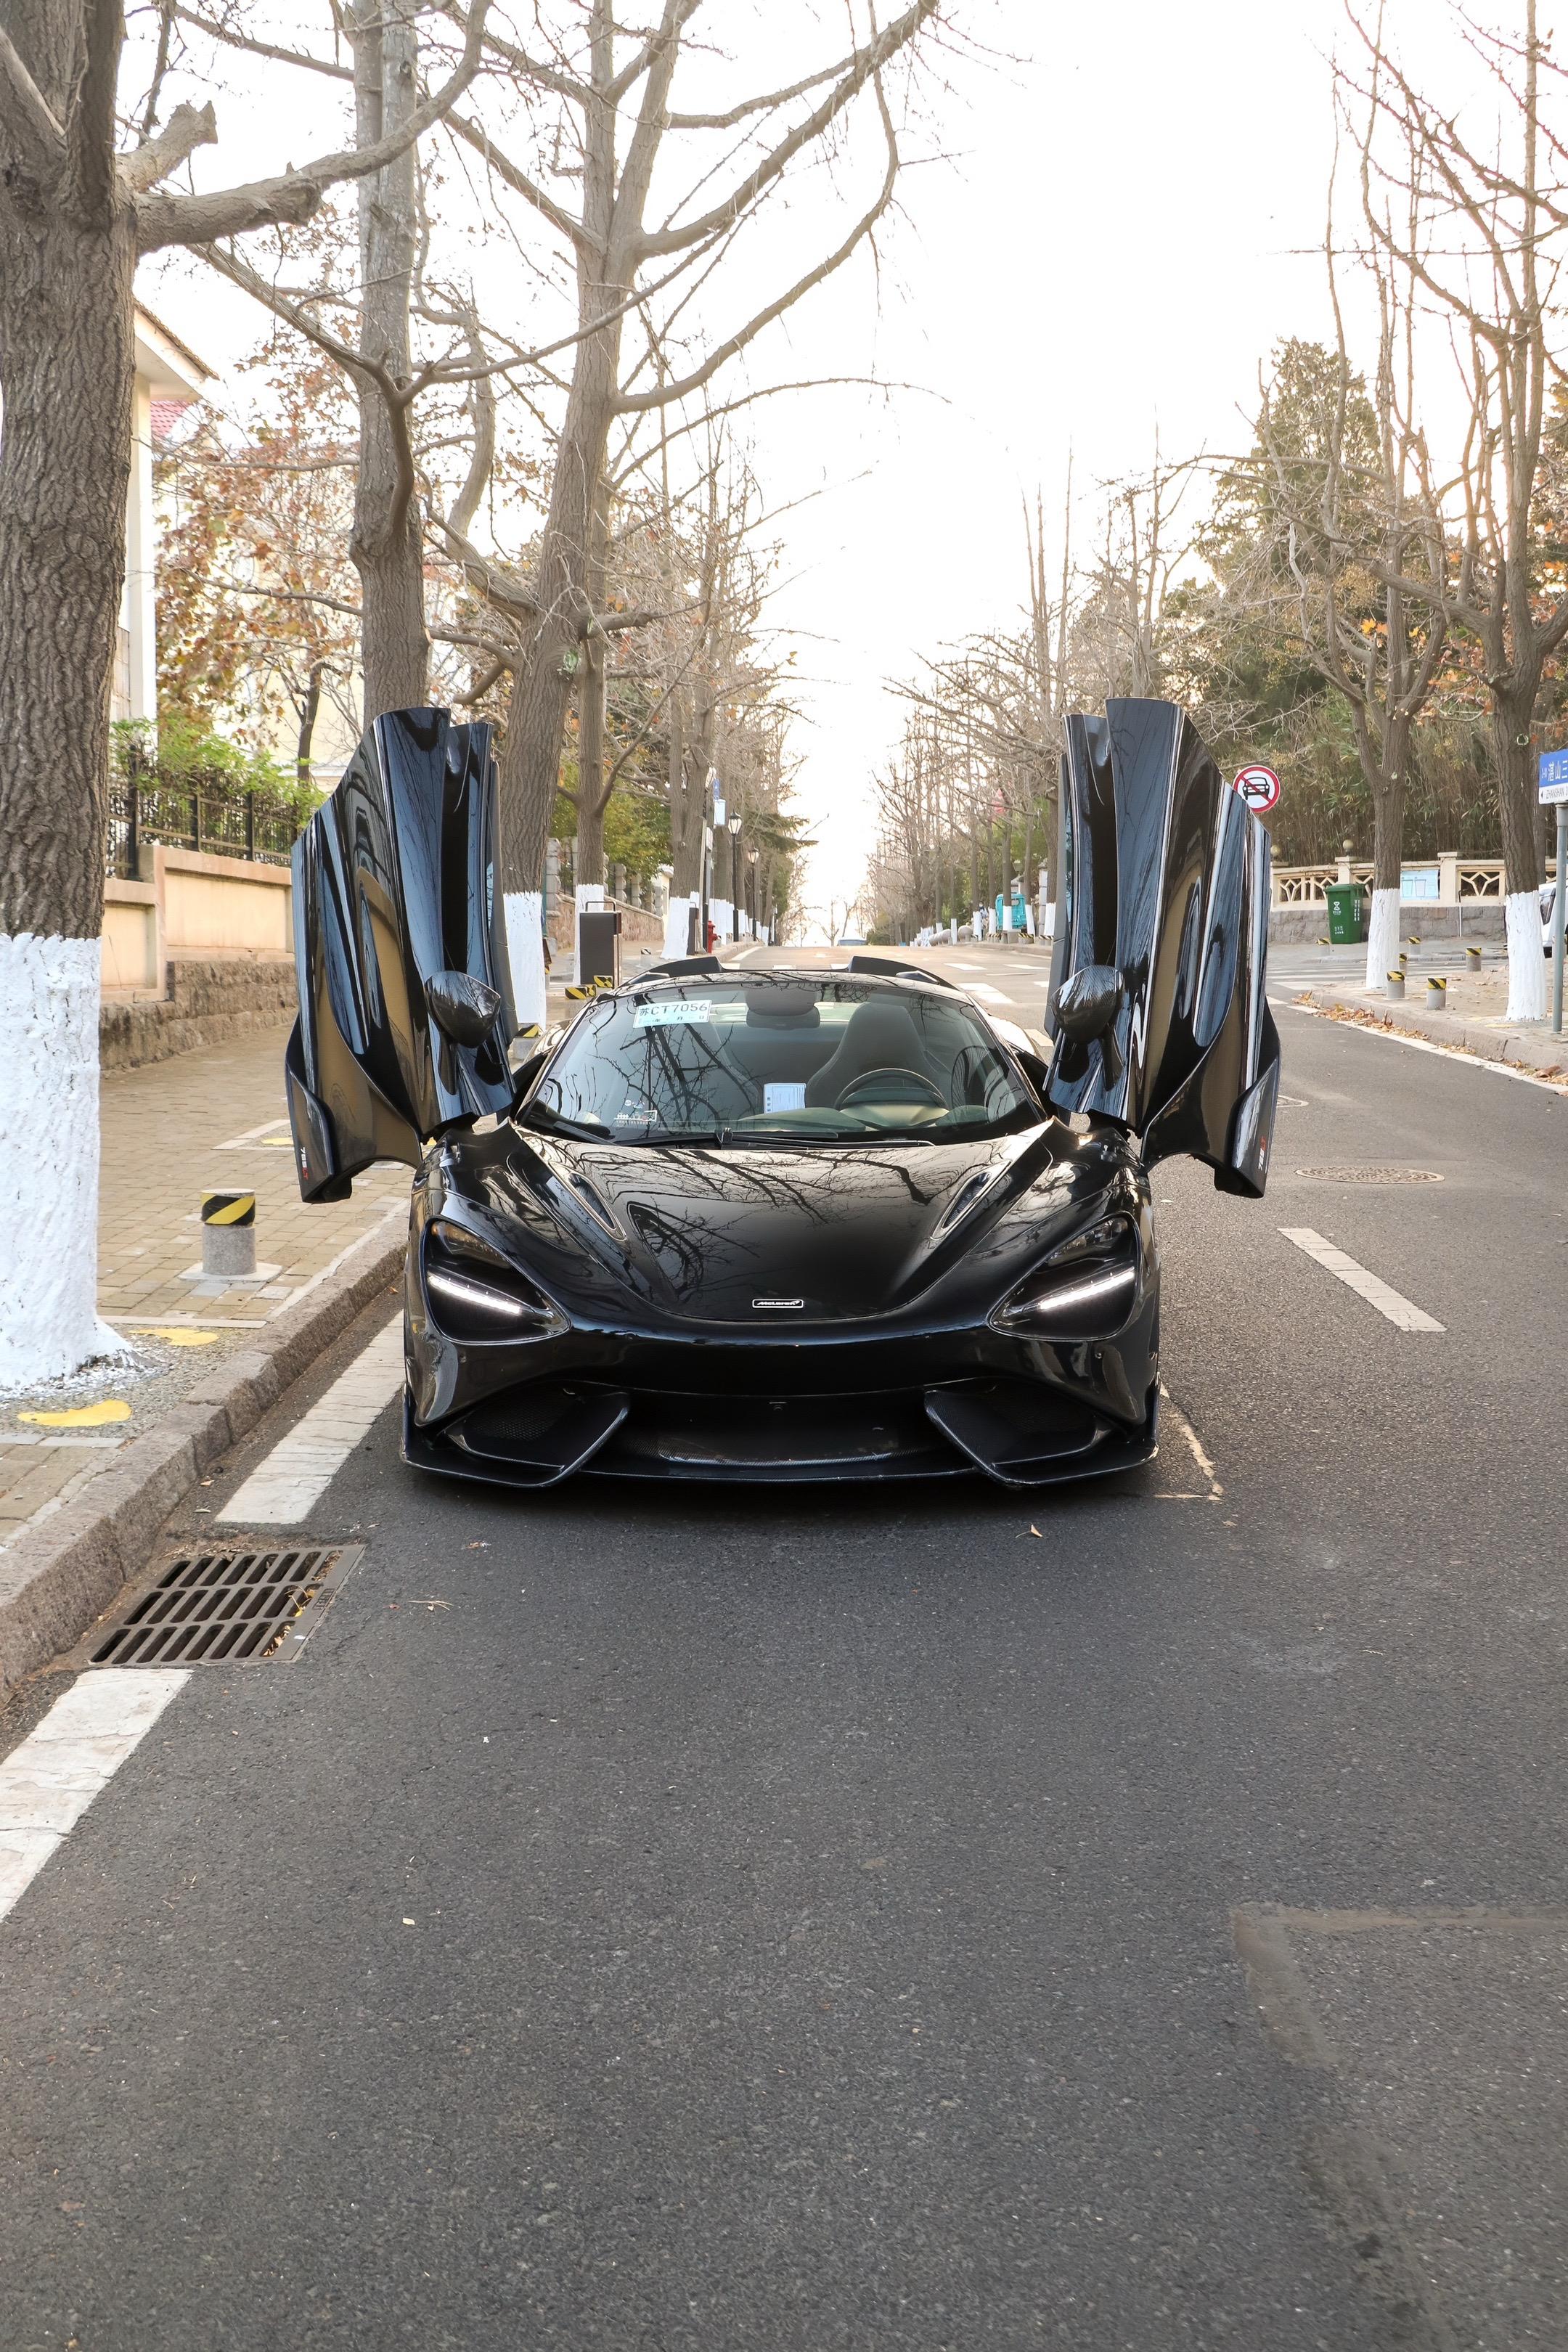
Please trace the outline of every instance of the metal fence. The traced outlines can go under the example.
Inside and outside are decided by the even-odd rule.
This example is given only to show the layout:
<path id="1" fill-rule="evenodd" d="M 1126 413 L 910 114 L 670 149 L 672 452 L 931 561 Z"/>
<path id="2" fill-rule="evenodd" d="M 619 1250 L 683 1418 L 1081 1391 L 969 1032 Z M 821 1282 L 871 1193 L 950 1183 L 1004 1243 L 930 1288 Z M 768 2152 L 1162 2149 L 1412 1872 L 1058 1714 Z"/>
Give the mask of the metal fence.
<path id="1" fill-rule="evenodd" d="M 155 843 L 268 864 L 287 864 L 308 812 L 295 800 L 243 788 L 223 773 L 210 771 L 170 780 L 150 766 L 132 761 L 110 781 L 107 861 L 109 874 L 126 879 L 137 879 L 141 844 Z"/>

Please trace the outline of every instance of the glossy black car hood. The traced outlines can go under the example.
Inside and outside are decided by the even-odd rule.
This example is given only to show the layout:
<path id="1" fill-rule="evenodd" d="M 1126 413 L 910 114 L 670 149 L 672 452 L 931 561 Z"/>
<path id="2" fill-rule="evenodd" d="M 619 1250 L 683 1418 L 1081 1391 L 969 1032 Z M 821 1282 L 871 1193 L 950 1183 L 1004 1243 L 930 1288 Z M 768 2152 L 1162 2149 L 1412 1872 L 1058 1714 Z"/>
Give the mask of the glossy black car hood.
<path id="1" fill-rule="evenodd" d="M 907 1146 L 704 1149 L 628 1147 L 574 1142 L 519 1129 L 482 1171 L 465 1152 L 466 1172 L 492 1206 L 534 1229 L 530 1261 L 546 1279 L 582 1280 L 589 1260 L 601 1276 L 662 1320 L 795 1328 L 897 1314 L 956 1267 L 984 1292 L 1003 1284 L 1014 1258 L 1071 1223 L 1075 1204 L 1110 1181 L 1115 1168 L 1052 1121 L 984 1141 Z M 536 1223 L 539 1209 L 547 1209 L 561 1247 Z"/>

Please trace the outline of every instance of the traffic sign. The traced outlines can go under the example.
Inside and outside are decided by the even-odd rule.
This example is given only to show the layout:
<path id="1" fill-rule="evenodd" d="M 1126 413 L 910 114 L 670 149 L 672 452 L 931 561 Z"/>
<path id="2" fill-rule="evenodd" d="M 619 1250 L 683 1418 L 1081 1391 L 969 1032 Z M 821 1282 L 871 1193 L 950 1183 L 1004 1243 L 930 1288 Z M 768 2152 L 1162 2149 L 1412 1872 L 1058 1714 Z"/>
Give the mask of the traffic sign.
<path id="1" fill-rule="evenodd" d="M 1234 787 L 1252 812 L 1261 816 L 1272 811 L 1279 801 L 1281 791 L 1280 780 L 1275 772 L 1263 764 L 1245 766 L 1234 779 Z"/>
<path id="2" fill-rule="evenodd" d="M 1568 749 L 1542 752 L 1539 761 L 1538 801 L 1540 805 L 1568 805 Z"/>

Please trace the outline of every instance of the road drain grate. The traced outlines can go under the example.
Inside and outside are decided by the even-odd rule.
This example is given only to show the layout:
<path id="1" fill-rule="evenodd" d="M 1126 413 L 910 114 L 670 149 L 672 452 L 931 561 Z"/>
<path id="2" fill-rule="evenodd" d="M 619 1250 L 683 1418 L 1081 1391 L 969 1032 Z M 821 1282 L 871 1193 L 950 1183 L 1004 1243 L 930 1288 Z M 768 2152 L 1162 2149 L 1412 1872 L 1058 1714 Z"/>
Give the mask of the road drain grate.
<path id="1" fill-rule="evenodd" d="M 92 1651 L 91 1664 L 107 1666 L 258 1662 L 297 1656 L 340 1582 L 363 1549 L 358 1545 L 183 1552 Z"/>
<path id="2" fill-rule="evenodd" d="M 1406 1184 L 1439 1183 L 1445 1180 L 1439 1172 L 1415 1168 L 1352 1165 L 1297 1168 L 1294 1172 L 1297 1177 L 1312 1181 L 1379 1186 Z"/>

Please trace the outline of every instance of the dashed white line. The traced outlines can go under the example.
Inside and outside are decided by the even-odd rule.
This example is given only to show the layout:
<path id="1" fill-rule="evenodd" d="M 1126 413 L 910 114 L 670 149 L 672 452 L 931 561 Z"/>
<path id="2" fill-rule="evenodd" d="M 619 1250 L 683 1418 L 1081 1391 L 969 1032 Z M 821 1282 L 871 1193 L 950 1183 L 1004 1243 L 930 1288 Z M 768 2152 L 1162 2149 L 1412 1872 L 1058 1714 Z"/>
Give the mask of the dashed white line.
<path id="1" fill-rule="evenodd" d="M 267 1455 L 214 1521 L 251 1527 L 294 1525 L 304 1519 L 353 1449 L 367 1436 L 384 1410 L 400 1391 L 404 1381 L 403 1323 L 400 1312 Z"/>
<path id="2" fill-rule="evenodd" d="M 61 1696 L 42 1721 L 0 1765 L 0 1918 L 5 1915 L 189 1676 L 187 1669 L 127 1669 L 84 1675 Z"/>
<path id="3" fill-rule="evenodd" d="M 1396 1327 L 1406 1331 L 1443 1333 L 1445 1327 L 1310 1228 L 1279 1228 L 1281 1234 L 1368 1302 Z"/>
<path id="4" fill-rule="evenodd" d="M 1005 993 L 988 983 L 978 982 L 969 982 L 966 992 L 986 1002 L 998 1004 L 1012 1005 L 1013 1000 Z"/>

